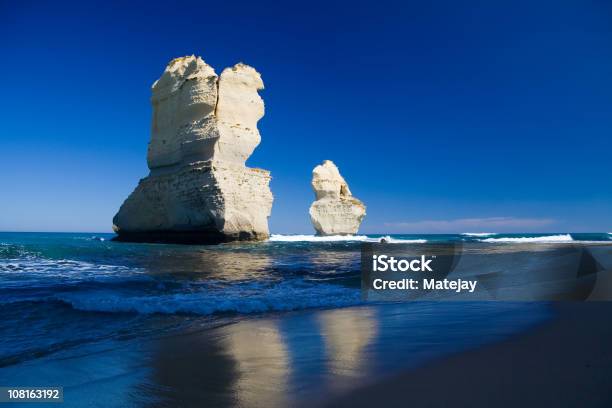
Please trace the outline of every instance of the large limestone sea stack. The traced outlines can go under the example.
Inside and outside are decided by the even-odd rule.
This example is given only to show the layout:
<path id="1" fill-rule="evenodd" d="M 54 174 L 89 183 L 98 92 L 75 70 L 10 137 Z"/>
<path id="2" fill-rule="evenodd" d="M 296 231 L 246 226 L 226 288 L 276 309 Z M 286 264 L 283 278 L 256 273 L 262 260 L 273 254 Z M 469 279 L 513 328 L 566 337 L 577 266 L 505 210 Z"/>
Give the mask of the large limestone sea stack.
<path id="1" fill-rule="evenodd" d="M 211 243 L 239 240 L 263 240 L 269 237 L 268 223 L 273 197 L 269 188 L 270 176 L 268 171 L 246 167 L 245 162 L 260 142 L 257 123 L 264 114 L 264 104 L 258 93 L 264 87 L 260 74 L 250 66 L 239 64 L 225 70 L 219 75 L 199 57 L 190 56 L 175 59 L 169 63 L 160 79 L 153 84 L 151 101 L 153 109 L 152 129 L 147 158 L 150 174 L 140 181 L 133 193 L 129 196 L 113 219 L 113 227 L 120 241 Z"/>
<path id="2" fill-rule="evenodd" d="M 312 222 L 317 234 L 322 236 L 337 235 L 351 235 L 356 234 L 362 221 L 366 214 L 366 207 L 361 201 L 352 196 L 347 183 L 341 175 L 336 165 L 331 160 L 325 160 L 322 164 L 315 167 L 313 171 L 312 185 L 316 198 L 309 210 Z"/>

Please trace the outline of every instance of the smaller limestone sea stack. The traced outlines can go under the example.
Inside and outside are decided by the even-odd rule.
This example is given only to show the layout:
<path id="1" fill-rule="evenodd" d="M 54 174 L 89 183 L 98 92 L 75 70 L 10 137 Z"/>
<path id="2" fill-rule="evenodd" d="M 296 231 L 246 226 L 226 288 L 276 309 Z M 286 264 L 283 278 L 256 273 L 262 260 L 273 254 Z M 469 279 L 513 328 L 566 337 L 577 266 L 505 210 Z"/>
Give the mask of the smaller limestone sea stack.
<path id="1" fill-rule="evenodd" d="M 341 175 L 336 165 L 331 160 L 325 160 L 322 164 L 315 167 L 313 171 L 312 186 L 316 195 L 316 199 L 311 206 L 309 211 L 313 225 L 318 235 L 322 236 L 337 235 L 353 235 L 357 232 L 362 221 L 366 214 L 366 207 L 361 201 L 352 196 L 347 183 Z"/>
<path id="2" fill-rule="evenodd" d="M 172 60 L 158 81 L 153 84 L 151 101 L 153 109 L 152 129 L 147 158 L 150 174 L 142 180 L 123 204 L 113 220 L 113 228 L 121 241 L 200 243 L 214 243 L 238 240 L 263 240 L 269 237 L 268 224 L 273 198 L 269 187 L 270 175 L 268 171 L 246 167 L 245 162 L 260 142 L 257 123 L 264 114 L 264 104 L 258 93 L 264 87 L 260 74 L 250 66 L 239 64 L 225 70 L 219 75 L 199 57 L 189 56 Z"/>

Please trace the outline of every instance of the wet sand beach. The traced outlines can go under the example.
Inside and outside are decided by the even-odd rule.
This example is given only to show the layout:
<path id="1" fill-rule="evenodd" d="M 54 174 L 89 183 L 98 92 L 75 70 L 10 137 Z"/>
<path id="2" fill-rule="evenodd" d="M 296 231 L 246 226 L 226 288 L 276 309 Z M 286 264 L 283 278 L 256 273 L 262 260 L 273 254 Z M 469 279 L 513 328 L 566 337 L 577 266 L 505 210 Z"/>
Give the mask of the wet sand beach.
<path id="1" fill-rule="evenodd" d="M 555 318 L 525 333 L 512 336 L 503 341 L 427 363 L 420 367 L 350 392 L 330 402 L 326 406 L 341 406 L 364 407 L 378 406 L 401 407 L 405 406 L 424 407 L 492 407 L 543 406 L 576 407 L 580 406 L 607 407 L 612 406 L 612 350 L 612 304 L 605 302 L 586 303 L 557 303 L 552 305 L 556 314 Z"/>

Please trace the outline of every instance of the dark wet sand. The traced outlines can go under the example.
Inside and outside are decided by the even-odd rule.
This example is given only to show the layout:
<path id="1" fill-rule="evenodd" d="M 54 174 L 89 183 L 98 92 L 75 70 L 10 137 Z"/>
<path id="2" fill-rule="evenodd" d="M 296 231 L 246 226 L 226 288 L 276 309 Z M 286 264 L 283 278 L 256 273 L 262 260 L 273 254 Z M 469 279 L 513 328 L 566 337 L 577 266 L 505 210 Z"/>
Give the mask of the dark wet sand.
<path id="1" fill-rule="evenodd" d="M 360 407 L 386 406 L 391 407 L 541 407 L 612 407 L 612 303 L 594 303 L 558 303 L 553 305 L 558 314 L 556 318 L 523 334 L 518 334 L 506 340 L 425 364 L 419 368 L 402 373 L 377 383 L 359 388 L 326 403 L 331 407 L 345 406 Z"/>

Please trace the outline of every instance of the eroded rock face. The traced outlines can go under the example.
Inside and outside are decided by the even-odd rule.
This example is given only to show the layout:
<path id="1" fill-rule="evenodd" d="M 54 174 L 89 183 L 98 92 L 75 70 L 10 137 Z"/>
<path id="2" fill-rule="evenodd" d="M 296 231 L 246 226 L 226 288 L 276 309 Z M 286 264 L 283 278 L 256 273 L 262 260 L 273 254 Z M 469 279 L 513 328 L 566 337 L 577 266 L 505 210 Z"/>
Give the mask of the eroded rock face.
<path id="1" fill-rule="evenodd" d="M 348 185 L 333 162 L 326 159 L 322 164 L 315 167 L 313 171 L 312 186 L 316 195 L 316 199 L 311 206 L 309 211 L 312 223 L 318 235 L 351 235 L 357 232 L 362 221 L 366 214 L 366 207 L 361 201 L 352 196 Z"/>
<path id="2" fill-rule="evenodd" d="M 160 79 L 153 84 L 152 91 L 153 120 L 147 158 L 150 175 L 140 181 L 134 192 L 129 196 L 113 219 L 113 226 L 119 240 L 153 242 L 223 242 L 235 240 L 260 240 L 269 237 L 268 224 L 273 198 L 269 188 L 270 176 L 268 171 L 246 167 L 245 162 L 261 141 L 256 122 L 264 116 L 264 104 L 258 93 L 264 87 L 260 74 L 250 66 L 239 64 L 224 70 L 220 76 L 199 57 L 190 56 L 175 59 L 169 63 Z"/>

